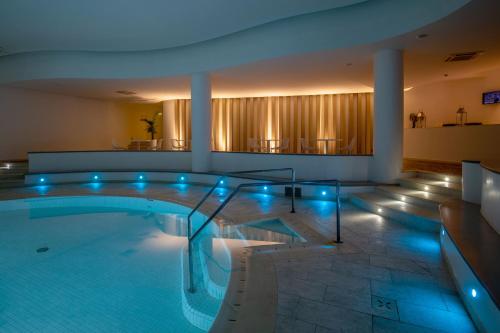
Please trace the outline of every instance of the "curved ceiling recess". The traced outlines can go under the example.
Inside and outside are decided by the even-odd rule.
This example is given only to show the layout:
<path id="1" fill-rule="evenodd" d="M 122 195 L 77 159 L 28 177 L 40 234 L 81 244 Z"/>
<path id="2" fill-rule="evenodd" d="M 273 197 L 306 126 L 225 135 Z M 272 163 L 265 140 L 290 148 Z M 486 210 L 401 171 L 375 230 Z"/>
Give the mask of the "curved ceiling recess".
<path id="1" fill-rule="evenodd" d="M 26 80 L 58 78 L 120 79 L 175 76 L 230 67 L 261 60 L 295 54 L 342 48 L 376 42 L 409 32 L 443 18 L 464 5 L 471 0 L 369 0 L 352 5 L 281 19 L 216 38 L 187 45 L 147 51 L 72 51 L 67 50 L 24 52 L 0 57 L 0 83 Z M 347 4 L 353 1 L 334 1 L 329 4 Z"/>
<path id="2" fill-rule="evenodd" d="M 8 54 L 38 51 L 141 51 L 170 48 L 197 43 L 247 29 L 284 18 L 356 4 L 367 0 L 243 0 L 140 0 L 91 0 L 79 1 L 57 0 L 44 1 L 36 0 L 0 1 L 0 44 Z"/>

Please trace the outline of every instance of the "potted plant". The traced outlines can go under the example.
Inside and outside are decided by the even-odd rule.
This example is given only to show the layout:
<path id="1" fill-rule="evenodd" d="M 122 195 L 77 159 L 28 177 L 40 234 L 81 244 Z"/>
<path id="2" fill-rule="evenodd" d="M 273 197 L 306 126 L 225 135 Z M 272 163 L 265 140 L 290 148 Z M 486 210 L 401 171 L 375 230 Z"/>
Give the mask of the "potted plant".
<path id="1" fill-rule="evenodd" d="M 146 130 L 148 134 L 149 132 L 151 136 L 151 140 L 155 140 L 155 134 L 157 133 L 156 128 L 156 123 L 157 119 L 156 116 L 162 113 L 157 113 L 153 116 L 154 117 L 150 119 L 144 118 L 139 119 L 147 124 Z"/>

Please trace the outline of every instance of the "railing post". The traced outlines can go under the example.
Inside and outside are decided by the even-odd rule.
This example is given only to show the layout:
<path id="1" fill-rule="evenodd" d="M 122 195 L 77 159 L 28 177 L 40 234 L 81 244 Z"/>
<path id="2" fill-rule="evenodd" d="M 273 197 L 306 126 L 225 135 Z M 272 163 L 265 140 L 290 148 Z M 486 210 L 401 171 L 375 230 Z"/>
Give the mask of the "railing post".
<path id="1" fill-rule="evenodd" d="M 338 181 L 336 181 L 336 241 L 334 242 L 338 243 L 342 243 L 340 235 L 340 222 L 341 224 L 340 218 L 341 220 L 340 213 L 340 187 L 340 182 Z"/>
<path id="2" fill-rule="evenodd" d="M 292 204 L 291 213 L 295 213 L 295 183 L 296 179 L 295 175 L 295 171 L 296 170 L 292 169 L 292 199 L 291 197 Z"/>
<path id="3" fill-rule="evenodd" d="M 188 263 L 189 275 L 189 287 L 188 291 L 192 293 L 194 293 L 196 290 L 193 275 L 193 270 L 194 268 L 192 254 L 193 250 L 192 249 L 193 245 L 191 240 L 188 237 L 188 257 L 189 265 Z"/>

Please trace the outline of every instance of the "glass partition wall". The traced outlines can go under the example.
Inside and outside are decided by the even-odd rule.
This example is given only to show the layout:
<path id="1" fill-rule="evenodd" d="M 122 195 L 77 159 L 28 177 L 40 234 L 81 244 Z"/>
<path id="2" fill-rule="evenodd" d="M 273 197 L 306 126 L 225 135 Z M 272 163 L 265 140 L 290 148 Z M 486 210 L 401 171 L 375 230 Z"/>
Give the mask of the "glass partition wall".
<path id="1" fill-rule="evenodd" d="M 258 97 L 248 98 L 218 98 L 212 100 L 212 151 L 234 152 L 313 154 L 330 154 L 363 155 L 372 154 L 373 104 L 373 93 L 351 93 L 349 94 L 338 94 L 299 96 Z M 172 148 L 175 144 L 188 146 L 191 138 L 190 120 L 191 116 L 191 100 L 175 100 L 175 111 L 170 114 L 170 121 Z"/>

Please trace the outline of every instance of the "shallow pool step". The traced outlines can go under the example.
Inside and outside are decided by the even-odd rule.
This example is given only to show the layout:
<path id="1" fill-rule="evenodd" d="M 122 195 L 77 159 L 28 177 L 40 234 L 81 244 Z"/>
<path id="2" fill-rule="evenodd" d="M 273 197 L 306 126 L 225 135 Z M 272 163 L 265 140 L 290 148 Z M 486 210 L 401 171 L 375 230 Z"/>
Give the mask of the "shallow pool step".
<path id="1" fill-rule="evenodd" d="M 201 246 L 198 247 L 199 265 L 199 269 L 201 269 L 203 284 L 208 294 L 216 299 L 222 300 L 224 298 L 228 283 L 231 269 L 230 253 L 226 252 L 227 246 L 224 239 L 214 239 L 215 245 L 219 246 L 219 252 L 222 248 L 223 253 L 215 253 L 209 249 L 205 249 Z"/>
<path id="2" fill-rule="evenodd" d="M 397 221 L 416 229 L 435 232 L 439 231 L 441 224 L 439 212 L 435 210 L 422 207 L 409 203 L 394 199 L 376 192 L 369 192 L 367 193 L 360 193 L 354 194 L 351 198 L 351 202 L 355 205 L 361 208 L 374 213 Z"/>
<path id="3" fill-rule="evenodd" d="M 185 317 L 190 323 L 201 330 L 208 331 L 212 326 L 217 316 L 221 301 L 211 295 L 206 288 L 205 282 L 203 284 L 204 272 L 198 268 L 200 268 L 202 263 L 197 255 L 193 256 L 194 262 L 194 267 L 199 269 L 195 270 L 196 291 L 192 292 L 188 291 L 189 283 L 188 258 L 186 251 L 181 251 L 181 269 L 182 275 L 181 280 L 182 310 Z"/>
<path id="4" fill-rule="evenodd" d="M 404 187 L 438 194 L 447 195 L 456 198 L 461 198 L 461 184 L 456 183 L 430 179 L 417 177 L 413 177 L 411 178 L 403 178 L 399 180 L 399 184 Z"/>
<path id="5" fill-rule="evenodd" d="M 381 194 L 397 200 L 423 207 L 428 209 L 437 211 L 440 204 L 450 201 L 452 198 L 449 196 L 444 195 L 421 190 L 415 189 L 406 188 L 401 186 L 378 186 L 376 189 L 377 192 Z"/>

